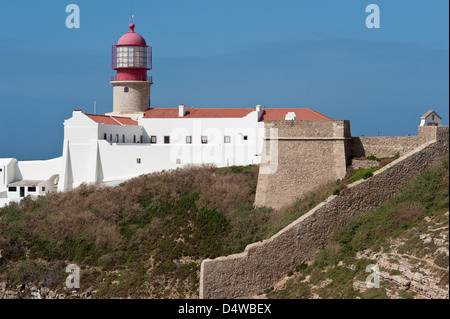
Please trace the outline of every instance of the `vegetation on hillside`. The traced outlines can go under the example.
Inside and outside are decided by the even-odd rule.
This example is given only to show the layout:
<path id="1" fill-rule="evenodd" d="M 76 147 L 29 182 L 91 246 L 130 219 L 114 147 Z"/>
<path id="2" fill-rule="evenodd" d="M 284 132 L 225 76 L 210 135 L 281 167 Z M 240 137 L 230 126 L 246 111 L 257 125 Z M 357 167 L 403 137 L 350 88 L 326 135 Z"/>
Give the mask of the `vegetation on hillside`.
<path id="1" fill-rule="evenodd" d="M 368 289 L 362 292 L 358 291 L 354 286 L 355 281 L 364 279 L 369 275 L 366 271 L 366 265 L 373 264 L 377 261 L 359 256 L 364 251 L 370 251 L 375 253 L 388 252 L 392 249 L 392 241 L 402 237 L 401 243 L 397 250 L 400 254 L 413 255 L 418 260 L 434 253 L 438 254 L 434 261 L 435 265 L 447 270 L 441 270 L 435 275 L 441 277 L 439 285 L 448 289 L 448 240 L 449 180 L 449 162 L 448 157 L 441 164 L 423 172 L 414 180 L 403 187 L 394 198 L 373 211 L 356 217 L 345 227 L 336 231 L 327 246 L 320 251 L 311 263 L 299 265 L 294 279 L 290 280 L 283 289 L 269 293 L 269 297 L 276 298 L 312 298 L 311 286 L 315 286 L 315 294 L 321 298 L 388 298 L 386 288 L 383 283 L 381 289 Z M 435 230 L 437 223 L 442 230 L 447 232 L 447 254 L 437 251 L 438 247 L 434 244 L 433 240 L 423 240 L 427 235 Z M 405 298 L 413 296 L 402 290 L 400 297 Z"/>
<path id="2" fill-rule="evenodd" d="M 258 172 L 258 166 L 219 168 L 209 166 L 191 166 L 186 168 L 140 176 L 113 188 L 83 185 L 71 191 L 60 193 L 53 193 L 34 199 L 27 197 L 18 204 L 14 203 L 0 210 L 0 247 L 3 257 L 0 262 L 0 282 L 5 281 L 12 286 L 26 282 L 31 282 L 58 290 L 63 288 L 66 276 L 65 267 L 75 262 L 81 269 L 81 290 L 94 287 L 97 297 L 196 297 L 198 293 L 198 277 L 201 260 L 243 251 L 246 245 L 269 237 L 322 201 L 332 193 L 334 184 L 325 185 L 308 195 L 291 207 L 280 211 L 263 208 L 253 208 Z"/>

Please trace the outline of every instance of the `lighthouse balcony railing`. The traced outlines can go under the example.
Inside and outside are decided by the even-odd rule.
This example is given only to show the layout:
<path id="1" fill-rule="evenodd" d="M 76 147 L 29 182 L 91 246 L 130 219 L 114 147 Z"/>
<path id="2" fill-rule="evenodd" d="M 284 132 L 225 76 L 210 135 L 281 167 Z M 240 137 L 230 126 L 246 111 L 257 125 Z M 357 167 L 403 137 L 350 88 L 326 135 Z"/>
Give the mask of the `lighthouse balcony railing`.
<path id="1" fill-rule="evenodd" d="M 119 80 L 117 75 L 113 75 L 112 77 L 111 75 L 111 82 L 116 81 L 147 81 L 153 83 L 153 80 L 152 76 L 131 76 L 129 77 L 121 75 Z"/>

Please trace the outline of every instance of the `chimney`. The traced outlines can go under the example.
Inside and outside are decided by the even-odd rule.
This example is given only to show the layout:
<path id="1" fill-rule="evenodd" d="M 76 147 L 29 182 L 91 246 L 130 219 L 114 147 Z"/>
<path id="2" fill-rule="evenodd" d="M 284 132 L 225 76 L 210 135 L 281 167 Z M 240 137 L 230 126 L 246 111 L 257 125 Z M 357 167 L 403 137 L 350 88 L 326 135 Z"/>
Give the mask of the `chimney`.
<path id="1" fill-rule="evenodd" d="M 294 112 L 288 112 L 285 117 L 285 120 L 296 120 L 296 113 Z"/>
<path id="2" fill-rule="evenodd" d="M 184 104 L 181 104 L 177 107 L 179 107 L 179 117 L 184 117 L 186 113 L 186 108 Z"/>
<path id="3" fill-rule="evenodd" d="M 256 105 L 255 110 L 256 108 L 257 116 L 258 121 L 259 121 L 264 111 L 263 107 L 260 105 Z"/>

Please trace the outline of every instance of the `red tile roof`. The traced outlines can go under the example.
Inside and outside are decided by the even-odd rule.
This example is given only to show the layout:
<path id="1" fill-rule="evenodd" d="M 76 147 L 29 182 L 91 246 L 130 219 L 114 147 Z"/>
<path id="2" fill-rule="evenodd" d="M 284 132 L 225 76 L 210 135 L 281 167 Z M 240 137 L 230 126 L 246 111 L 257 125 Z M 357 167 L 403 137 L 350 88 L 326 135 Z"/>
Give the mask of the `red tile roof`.
<path id="1" fill-rule="evenodd" d="M 244 117 L 250 113 L 255 110 L 252 108 L 186 108 L 186 113 L 184 118 L 240 118 Z M 143 118 L 179 118 L 178 114 L 179 110 L 178 108 L 153 108 L 146 111 Z"/>
<path id="2" fill-rule="evenodd" d="M 287 113 L 290 112 L 294 112 L 296 115 L 296 120 L 333 120 L 333 119 L 308 108 L 265 108 L 262 116 L 261 117 L 260 121 L 271 120 L 284 120 Z"/>
<path id="3" fill-rule="evenodd" d="M 126 117 L 121 117 L 105 115 L 88 114 L 84 114 L 97 123 L 101 124 L 116 125 L 138 125 L 138 122 Z"/>
<path id="4" fill-rule="evenodd" d="M 183 118 L 241 118 L 247 115 L 251 112 L 256 110 L 253 108 L 186 108 L 186 114 Z M 290 112 L 295 112 L 297 116 L 296 120 L 333 120 L 331 118 L 321 114 L 308 108 L 265 108 L 260 121 L 269 120 L 284 120 L 287 113 Z M 152 108 L 145 112 L 144 118 L 179 118 L 178 113 L 178 108 Z"/>

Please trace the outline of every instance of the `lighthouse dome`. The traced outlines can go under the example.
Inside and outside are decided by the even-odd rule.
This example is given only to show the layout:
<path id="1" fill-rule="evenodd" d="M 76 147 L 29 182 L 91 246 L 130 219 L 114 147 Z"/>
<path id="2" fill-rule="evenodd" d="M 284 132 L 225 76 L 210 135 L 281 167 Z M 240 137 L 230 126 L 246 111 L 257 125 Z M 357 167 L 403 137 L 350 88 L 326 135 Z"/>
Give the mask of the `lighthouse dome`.
<path id="1" fill-rule="evenodd" d="M 145 40 L 142 36 L 137 33 L 133 32 L 135 27 L 134 23 L 129 24 L 130 30 L 129 32 L 124 34 L 119 40 L 117 44 L 117 45 L 122 46 L 145 46 L 147 45 Z"/>

